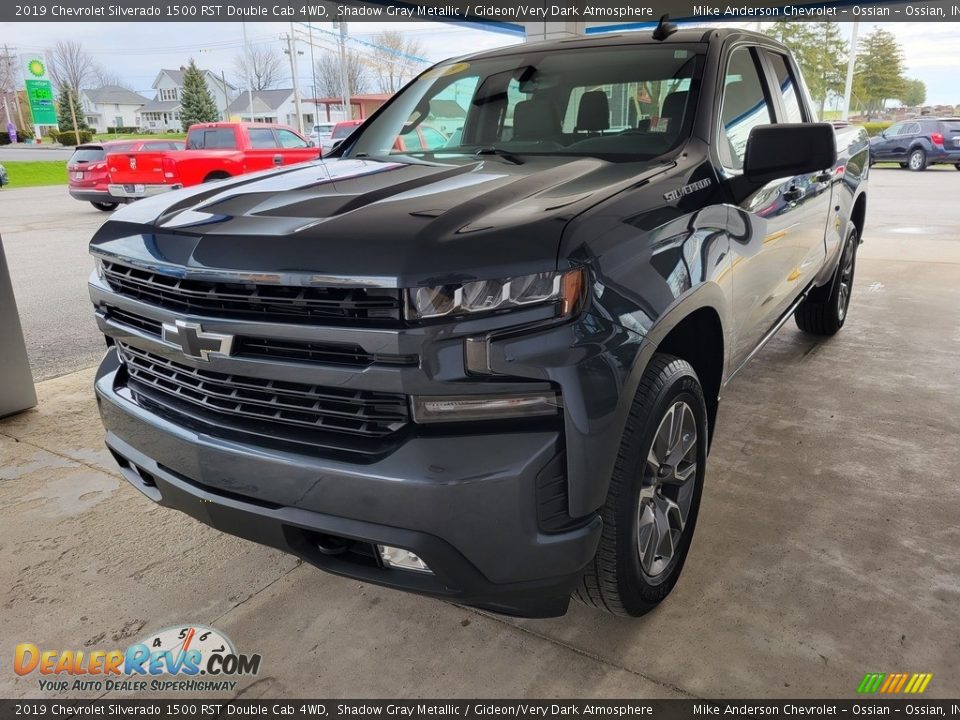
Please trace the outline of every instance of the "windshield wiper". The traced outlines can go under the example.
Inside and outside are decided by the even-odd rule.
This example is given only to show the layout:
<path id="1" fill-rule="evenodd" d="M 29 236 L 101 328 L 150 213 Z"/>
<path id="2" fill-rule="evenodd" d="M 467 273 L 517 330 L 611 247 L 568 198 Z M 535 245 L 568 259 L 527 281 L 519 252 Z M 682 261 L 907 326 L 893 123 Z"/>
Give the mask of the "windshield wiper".
<path id="1" fill-rule="evenodd" d="M 501 157 L 510 162 L 517 165 L 523 164 L 524 162 L 519 156 L 509 151 L 491 146 L 479 148 L 474 154 L 478 156 L 487 155 L 495 155 Z"/>

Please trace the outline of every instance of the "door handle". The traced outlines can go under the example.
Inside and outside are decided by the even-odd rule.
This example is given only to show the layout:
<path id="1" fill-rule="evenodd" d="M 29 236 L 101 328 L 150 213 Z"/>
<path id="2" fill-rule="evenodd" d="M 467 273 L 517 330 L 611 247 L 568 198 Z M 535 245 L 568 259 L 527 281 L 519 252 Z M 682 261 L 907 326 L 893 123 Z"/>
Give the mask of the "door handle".
<path id="1" fill-rule="evenodd" d="M 273 161 L 274 165 L 279 166 L 283 164 L 283 159 L 281 155 L 277 154 L 273 156 Z"/>
<path id="2" fill-rule="evenodd" d="M 791 186 L 788 190 L 784 192 L 783 196 L 785 200 L 789 202 L 793 202 L 798 200 L 802 197 L 803 193 L 802 189 L 801 189 L 796 186 Z"/>

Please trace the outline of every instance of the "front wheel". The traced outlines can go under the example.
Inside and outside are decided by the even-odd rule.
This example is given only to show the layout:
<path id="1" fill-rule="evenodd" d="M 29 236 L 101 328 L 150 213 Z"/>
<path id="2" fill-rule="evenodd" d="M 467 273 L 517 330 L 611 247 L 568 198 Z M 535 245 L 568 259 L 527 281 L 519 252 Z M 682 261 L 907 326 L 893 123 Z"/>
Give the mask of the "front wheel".
<path id="1" fill-rule="evenodd" d="M 669 355 L 656 354 L 645 371 L 628 418 L 602 514 L 603 530 L 596 556 L 588 567 L 574 597 L 583 603 L 617 615 L 640 616 L 656 607 L 672 590 L 679 577 L 688 552 L 698 516 L 707 451 L 707 413 L 702 389 L 695 370 L 688 362 Z"/>
<path id="2" fill-rule="evenodd" d="M 118 207 L 118 203 L 105 202 L 101 202 L 91 201 L 91 205 L 97 209 L 106 212 L 114 210 Z"/>
<path id="3" fill-rule="evenodd" d="M 911 152 L 908 161 L 909 169 L 912 171 L 922 171 L 926 169 L 927 165 L 926 153 L 923 149 L 917 148 Z"/>
<path id="4" fill-rule="evenodd" d="M 843 326 L 849 310 L 856 264 L 856 254 L 859 243 L 856 231 L 851 231 L 846 241 L 831 283 L 813 290 L 796 309 L 794 317 L 799 328 L 805 332 L 818 335 L 831 336 L 837 333 Z"/>

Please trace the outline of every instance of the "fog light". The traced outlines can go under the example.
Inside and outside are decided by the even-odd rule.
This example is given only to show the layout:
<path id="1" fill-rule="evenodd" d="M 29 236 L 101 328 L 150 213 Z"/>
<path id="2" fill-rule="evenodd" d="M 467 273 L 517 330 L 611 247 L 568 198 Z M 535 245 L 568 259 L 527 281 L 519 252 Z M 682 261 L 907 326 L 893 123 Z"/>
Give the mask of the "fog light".
<path id="1" fill-rule="evenodd" d="M 432 574 L 432 572 L 425 562 L 414 553 L 405 549 L 390 546 L 376 545 L 381 559 L 385 566 L 400 569 Z"/>
<path id="2" fill-rule="evenodd" d="M 554 392 L 536 393 L 538 392 L 490 395 L 430 396 L 414 396 L 412 405 L 414 421 L 418 423 L 465 421 L 556 415 L 561 405 L 559 396 Z"/>

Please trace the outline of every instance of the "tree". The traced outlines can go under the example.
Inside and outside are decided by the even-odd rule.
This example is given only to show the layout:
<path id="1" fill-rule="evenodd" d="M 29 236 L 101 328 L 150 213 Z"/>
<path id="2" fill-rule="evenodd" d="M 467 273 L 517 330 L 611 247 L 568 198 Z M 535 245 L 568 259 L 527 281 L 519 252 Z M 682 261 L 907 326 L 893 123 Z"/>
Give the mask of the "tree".
<path id="1" fill-rule="evenodd" d="M 252 84 L 252 90 L 256 91 L 269 89 L 277 86 L 283 75 L 283 60 L 278 52 L 274 48 L 267 46 L 250 46 L 247 50 L 234 57 L 234 72 L 239 86 L 244 87 Z"/>
<path id="2" fill-rule="evenodd" d="M 192 57 L 183 75 L 183 89 L 181 99 L 181 120 L 184 132 L 188 130 L 190 126 L 197 123 L 212 122 L 220 119 L 220 114 L 216 106 L 215 101 L 207 85 L 203 72 L 196 65 Z"/>
<path id="3" fill-rule="evenodd" d="M 340 97 L 343 91 L 341 83 L 340 68 L 340 57 L 337 51 L 324 52 L 316 61 L 315 68 L 318 91 L 323 97 Z M 369 87 L 369 75 L 364 61 L 359 54 L 351 50 L 346 50 L 346 65 L 349 95 L 360 94 L 367 92 Z"/>
<path id="4" fill-rule="evenodd" d="M 99 69 L 93 57 L 85 50 L 79 41 L 71 40 L 59 40 L 47 53 L 48 71 L 54 85 L 59 89 L 66 87 L 70 88 L 75 92 L 84 87 L 88 87 L 96 81 Z"/>
<path id="5" fill-rule="evenodd" d="M 866 106 L 868 118 L 884 108 L 887 100 L 899 98 L 904 94 L 906 79 L 903 74 L 903 51 L 895 36 L 890 31 L 877 27 L 860 41 L 854 76 L 854 91 L 858 99 Z"/>
<path id="6" fill-rule="evenodd" d="M 60 131 L 73 131 L 74 127 L 73 121 L 75 116 L 77 129 L 80 130 L 90 129 L 87 125 L 78 93 L 72 88 L 65 85 L 60 87 L 57 98 L 57 120 Z M 71 112 L 71 104 L 73 109 L 73 115 Z"/>
<path id="7" fill-rule="evenodd" d="M 907 107 L 918 107 L 923 105 L 926 100 L 926 87 L 924 82 L 918 79 L 905 79 L 903 92 L 898 99 Z"/>
<path id="8" fill-rule="evenodd" d="M 812 97 L 822 111 L 830 94 L 841 94 L 844 88 L 846 73 L 848 45 L 842 38 L 838 24 L 834 22 L 775 22 L 765 32 L 791 48 Z"/>
<path id="9" fill-rule="evenodd" d="M 426 52 L 420 41 L 394 30 L 388 30 L 376 34 L 371 41 L 380 48 L 372 51 L 371 65 L 379 91 L 385 93 L 393 93 L 397 91 L 413 77 L 427 61 L 418 59 Z"/>

